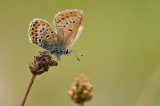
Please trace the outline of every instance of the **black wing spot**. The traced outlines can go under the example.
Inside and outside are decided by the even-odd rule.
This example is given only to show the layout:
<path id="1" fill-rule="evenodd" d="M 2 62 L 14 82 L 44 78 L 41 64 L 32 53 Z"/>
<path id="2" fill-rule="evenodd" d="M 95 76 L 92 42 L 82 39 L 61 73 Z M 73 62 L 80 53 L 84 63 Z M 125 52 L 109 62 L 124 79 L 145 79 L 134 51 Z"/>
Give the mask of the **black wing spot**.
<path id="1" fill-rule="evenodd" d="M 72 32 L 72 29 L 67 30 L 70 32 Z"/>
<path id="2" fill-rule="evenodd" d="M 47 38 L 49 38 L 49 35 L 44 36 Z"/>

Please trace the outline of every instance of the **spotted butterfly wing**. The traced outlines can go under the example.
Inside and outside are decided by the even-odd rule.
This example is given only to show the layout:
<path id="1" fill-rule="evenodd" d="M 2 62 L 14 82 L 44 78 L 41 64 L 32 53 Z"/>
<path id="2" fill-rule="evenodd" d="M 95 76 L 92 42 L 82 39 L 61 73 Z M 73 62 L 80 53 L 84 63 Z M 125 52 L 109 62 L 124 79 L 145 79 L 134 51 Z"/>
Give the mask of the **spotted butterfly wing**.
<path id="1" fill-rule="evenodd" d="M 69 49 L 70 49 L 78 39 L 83 30 L 83 26 L 80 25 L 80 26 L 76 35 L 74 39 L 71 44 L 66 48 Z"/>
<path id="2" fill-rule="evenodd" d="M 79 10 L 66 10 L 68 11 L 64 11 L 59 13 L 55 16 L 55 24 L 57 31 L 58 38 L 59 38 L 61 42 L 61 46 L 64 48 L 69 49 L 74 43 L 78 38 L 80 34 L 78 33 L 77 35 L 77 33 L 80 27 L 80 31 L 82 28 L 80 26 L 82 20 L 83 12 Z"/>
<path id="3" fill-rule="evenodd" d="M 56 49 L 56 47 L 58 40 L 57 34 L 55 32 L 52 28 L 48 23 L 48 22 L 41 19 L 35 19 L 30 23 L 29 30 L 29 38 L 31 42 L 49 51 L 53 50 L 55 47 Z"/>

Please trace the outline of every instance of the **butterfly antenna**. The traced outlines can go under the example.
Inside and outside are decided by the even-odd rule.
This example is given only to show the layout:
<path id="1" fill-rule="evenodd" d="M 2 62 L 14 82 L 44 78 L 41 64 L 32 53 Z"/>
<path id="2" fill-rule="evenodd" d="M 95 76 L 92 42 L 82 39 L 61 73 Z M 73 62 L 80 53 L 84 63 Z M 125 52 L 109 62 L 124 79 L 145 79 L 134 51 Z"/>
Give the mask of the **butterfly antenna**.
<path id="1" fill-rule="evenodd" d="M 77 55 L 73 52 L 73 53 L 76 57 L 79 62 L 80 60 Z"/>
<path id="2" fill-rule="evenodd" d="M 81 56 L 82 56 L 84 55 L 75 50 L 72 50 L 73 54 L 75 52 Z"/>

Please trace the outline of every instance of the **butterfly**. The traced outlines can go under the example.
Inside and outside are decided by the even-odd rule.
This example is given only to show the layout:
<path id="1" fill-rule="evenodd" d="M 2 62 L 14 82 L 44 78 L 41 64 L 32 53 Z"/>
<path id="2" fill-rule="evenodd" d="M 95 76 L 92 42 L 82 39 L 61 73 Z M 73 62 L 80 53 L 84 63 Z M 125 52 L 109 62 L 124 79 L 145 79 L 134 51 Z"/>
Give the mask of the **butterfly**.
<path id="1" fill-rule="evenodd" d="M 68 10 L 61 12 L 59 12 L 56 16 L 55 14 L 54 23 L 56 30 L 54 31 L 50 24 L 46 21 L 41 19 L 35 19 L 30 23 L 29 28 L 29 38 L 31 42 L 45 49 L 57 57 L 57 61 L 61 59 L 59 58 L 63 55 L 65 55 L 67 56 L 72 52 L 75 54 L 74 51 L 82 56 L 79 52 L 69 49 L 72 47 L 79 37 L 83 29 L 83 28 L 81 25 L 81 23 L 83 15 L 83 11 L 75 9 L 73 10 Z M 75 55 L 77 58 L 79 61 L 79 58 Z"/>

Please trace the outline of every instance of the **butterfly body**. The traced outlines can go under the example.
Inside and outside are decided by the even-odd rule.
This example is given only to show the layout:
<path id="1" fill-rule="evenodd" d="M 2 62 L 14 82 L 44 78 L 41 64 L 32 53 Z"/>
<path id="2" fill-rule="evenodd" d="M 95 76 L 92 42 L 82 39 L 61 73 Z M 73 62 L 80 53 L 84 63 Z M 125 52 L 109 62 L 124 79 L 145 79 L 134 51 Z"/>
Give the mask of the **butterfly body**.
<path id="1" fill-rule="evenodd" d="M 73 45 L 80 35 L 80 34 L 82 30 L 82 26 L 80 26 L 82 20 L 83 12 L 79 10 L 67 10 L 62 12 L 61 12 L 56 15 L 55 18 L 54 22 L 56 27 L 56 31 L 54 31 L 50 24 L 46 21 L 41 19 L 34 19 L 31 23 L 29 27 L 29 38 L 31 42 L 45 49 L 56 56 L 58 60 L 63 55 L 64 55 L 68 56 L 71 52 L 71 50 L 69 50 Z"/>

